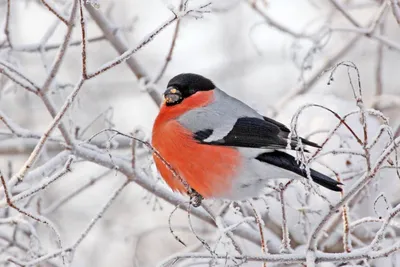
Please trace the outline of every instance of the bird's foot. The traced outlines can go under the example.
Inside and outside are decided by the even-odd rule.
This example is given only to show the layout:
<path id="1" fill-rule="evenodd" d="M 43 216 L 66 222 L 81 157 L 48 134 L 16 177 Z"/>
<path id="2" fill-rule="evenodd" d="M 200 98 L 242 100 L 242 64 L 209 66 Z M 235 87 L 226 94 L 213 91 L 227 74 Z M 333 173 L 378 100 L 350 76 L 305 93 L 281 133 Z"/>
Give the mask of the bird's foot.
<path id="1" fill-rule="evenodd" d="M 197 208 L 198 207 L 202 204 L 202 200 L 204 199 L 200 194 L 193 189 L 191 189 L 188 193 L 188 194 L 190 197 L 190 203 L 193 207 Z"/>

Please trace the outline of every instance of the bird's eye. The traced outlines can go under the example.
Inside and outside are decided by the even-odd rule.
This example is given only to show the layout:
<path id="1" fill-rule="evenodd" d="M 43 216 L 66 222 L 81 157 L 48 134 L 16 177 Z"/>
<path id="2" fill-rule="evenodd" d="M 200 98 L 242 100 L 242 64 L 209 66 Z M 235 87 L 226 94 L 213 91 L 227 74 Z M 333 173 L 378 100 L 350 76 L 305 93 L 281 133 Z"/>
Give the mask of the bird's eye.
<path id="1" fill-rule="evenodd" d="M 166 104 L 166 105 L 171 106 L 169 105 L 174 105 L 179 103 L 183 100 L 182 93 L 178 90 L 175 88 L 171 87 L 166 90 L 164 94 L 164 100 Z"/>

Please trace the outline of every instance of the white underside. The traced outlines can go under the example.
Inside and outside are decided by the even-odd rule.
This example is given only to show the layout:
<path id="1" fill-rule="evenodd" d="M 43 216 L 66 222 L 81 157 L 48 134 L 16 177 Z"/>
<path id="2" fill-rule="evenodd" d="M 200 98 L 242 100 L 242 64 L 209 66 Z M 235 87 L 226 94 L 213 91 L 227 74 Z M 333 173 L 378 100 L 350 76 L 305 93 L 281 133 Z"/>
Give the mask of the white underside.
<path id="1" fill-rule="evenodd" d="M 240 149 L 244 156 L 241 168 L 234 179 L 231 190 L 227 191 L 226 195 L 219 196 L 224 199 L 237 200 L 243 200 L 260 196 L 264 191 L 267 184 L 271 182 L 271 179 L 279 179 L 283 178 L 290 179 L 294 179 L 303 178 L 303 177 L 292 172 L 286 170 L 264 162 L 262 162 L 254 158 L 257 155 L 261 153 L 260 149 Z"/>

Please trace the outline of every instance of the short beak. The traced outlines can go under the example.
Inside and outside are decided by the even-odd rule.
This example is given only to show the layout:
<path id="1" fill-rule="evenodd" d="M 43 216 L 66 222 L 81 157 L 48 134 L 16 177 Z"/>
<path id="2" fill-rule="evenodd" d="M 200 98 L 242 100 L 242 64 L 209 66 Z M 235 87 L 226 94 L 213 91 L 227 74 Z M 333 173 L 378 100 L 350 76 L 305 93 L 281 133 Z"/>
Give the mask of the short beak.
<path id="1" fill-rule="evenodd" d="M 182 99 L 182 95 L 180 91 L 173 87 L 169 87 L 164 93 L 164 102 L 167 104 L 173 104 L 177 103 Z"/>

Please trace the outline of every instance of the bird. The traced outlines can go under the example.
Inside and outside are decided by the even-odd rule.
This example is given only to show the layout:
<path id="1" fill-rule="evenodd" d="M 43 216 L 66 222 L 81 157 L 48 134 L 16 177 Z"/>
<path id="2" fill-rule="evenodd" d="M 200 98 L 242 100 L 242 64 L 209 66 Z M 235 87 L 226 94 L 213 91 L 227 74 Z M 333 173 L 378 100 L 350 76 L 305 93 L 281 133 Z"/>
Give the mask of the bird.
<path id="1" fill-rule="evenodd" d="M 151 144 L 154 150 L 153 157 L 156 167 L 166 184 L 174 191 L 183 194 L 189 194 L 191 189 L 205 199 L 222 199 L 238 201 L 259 197 L 268 183 L 273 179 L 287 178 L 292 179 L 307 179 L 308 175 L 306 171 L 293 156 L 289 154 L 287 150 L 296 150 L 299 144 L 298 138 L 291 137 L 289 129 L 283 124 L 271 118 L 262 115 L 242 101 L 229 95 L 220 89 L 209 79 L 198 74 L 188 73 L 183 73 L 175 76 L 168 83 L 167 88 L 163 94 L 164 101 L 154 122 L 152 131 Z M 310 169 L 310 175 L 313 181 L 321 186 L 334 191 L 342 191 L 341 183 L 314 169 Z M 305 152 L 308 147 L 321 148 L 318 144 L 300 137 L 301 144 L 305 146 Z"/>

